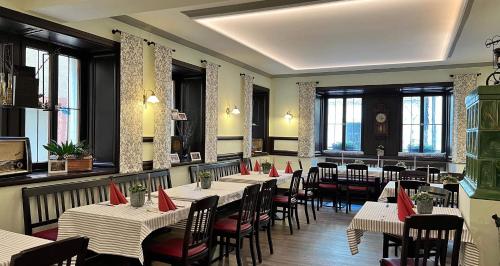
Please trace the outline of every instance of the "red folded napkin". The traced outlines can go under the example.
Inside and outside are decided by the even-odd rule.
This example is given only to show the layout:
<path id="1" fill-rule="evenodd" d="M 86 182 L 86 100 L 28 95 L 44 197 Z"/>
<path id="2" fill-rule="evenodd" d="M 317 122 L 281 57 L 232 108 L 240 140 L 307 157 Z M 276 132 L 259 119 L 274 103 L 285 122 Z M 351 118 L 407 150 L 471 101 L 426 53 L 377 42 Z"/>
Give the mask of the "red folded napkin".
<path id="1" fill-rule="evenodd" d="M 240 163 L 240 169 L 241 175 L 250 175 L 250 173 L 247 168 L 245 164 L 246 163 L 241 162 L 243 163 Z"/>
<path id="2" fill-rule="evenodd" d="M 110 181 L 109 186 L 109 192 L 110 204 L 114 205 L 125 204 L 129 202 L 127 200 L 113 181 Z"/>
<path id="3" fill-rule="evenodd" d="M 412 200 L 411 199 L 404 189 L 404 187 L 401 187 L 400 192 L 401 190 L 403 191 L 402 195 L 401 195 L 404 200 L 405 204 L 411 208 L 411 209 L 415 207 Z"/>
<path id="4" fill-rule="evenodd" d="M 288 160 L 287 165 L 285 169 L 285 173 L 289 174 L 293 173 L 293 170 L 290 164 L 290 160 L 289 162 Z"/>
<path id="5" fill-rule="evenodd" d="M 415 213 L 412 208 L 410 204 L 412 204 L 411 201 L 409 203 L 407 199 L 409 198 L 407 194 L 403 188 L 400 188 L 398 194 L 397 201 L 397 205 L 398 219 L 403 222 L 404 222 L 406 217 L 409 216 L 414 215 Z"/>
<path id="6" fill-rule="evenodd" d="M 269 177 L 279 177 L 279 175 L 274 165 L 275 164 L 273 164 L 271 169 L 269 173 Z"/>
<path id="7" fill-rule="evenodd" d="M 175 210 L 177 207 L 162 188 L 160 184 L 158 187 L 158 207 L 161 212 L 166 212 L 171 210 Z"/>
<path id="8" fill-rule="evenodd" d="M 260 172 L 261 171 L 261 167 L 258 161 L 256 159 L 255 165 L 253 170 L 257 172 Z"/>

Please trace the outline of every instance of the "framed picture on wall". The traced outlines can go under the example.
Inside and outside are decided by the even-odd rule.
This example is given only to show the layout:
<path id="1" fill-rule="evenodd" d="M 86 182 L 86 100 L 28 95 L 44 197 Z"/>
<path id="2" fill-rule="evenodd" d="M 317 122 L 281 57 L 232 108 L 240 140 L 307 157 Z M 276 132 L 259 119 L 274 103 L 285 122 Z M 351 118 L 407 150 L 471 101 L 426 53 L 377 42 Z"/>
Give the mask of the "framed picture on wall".
<path id="1" fill-rule="evenodd" d="M 170 157 L 171 163 L 180 163 L 180 159 L 177 153 L 172 153 L 174 154 L 170 154 Z"/>
<path id="2" fill-rule="evenodd" d="M 201 161 L 202 159 L 201 160 L 201 156 L 200 152 L 192 152 L 190 153 L 191 161 Z"/>
<path id="3" fill-rule="evenodd" d="M 187 120 L 187 116 L 186 113 L 178 113 L 178 120 Z"/>

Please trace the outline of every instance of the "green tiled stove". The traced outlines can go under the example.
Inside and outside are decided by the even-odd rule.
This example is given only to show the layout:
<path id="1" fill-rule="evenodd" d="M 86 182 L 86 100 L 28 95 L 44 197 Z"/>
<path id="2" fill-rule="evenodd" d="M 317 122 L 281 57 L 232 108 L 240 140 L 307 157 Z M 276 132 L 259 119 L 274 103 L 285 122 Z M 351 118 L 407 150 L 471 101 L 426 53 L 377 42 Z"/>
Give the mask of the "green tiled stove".
<path id="1" fill-rule="evenodd" d="M 466 172 L 464 180 L 461 183 L 463 188 L 470 197 L 479 199 L 496 200 L 500 200 L 500 86 L 479 86 L 466 97 L 467 120 L 466 139 Z"/>

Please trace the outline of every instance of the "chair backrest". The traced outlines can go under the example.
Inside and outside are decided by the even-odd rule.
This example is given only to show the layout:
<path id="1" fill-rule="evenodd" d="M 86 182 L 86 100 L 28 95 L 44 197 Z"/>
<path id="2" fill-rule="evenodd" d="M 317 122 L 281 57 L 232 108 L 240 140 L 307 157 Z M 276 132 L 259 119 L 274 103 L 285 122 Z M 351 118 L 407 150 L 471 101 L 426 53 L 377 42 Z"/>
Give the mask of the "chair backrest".
<path id="1" fill-rule="evenodd" d="M 288 193 L 288 200 L 289 204 L 292 200 L 295 200 L 299 191 L 300 183 L 302 179 L 302 174 L 303 170 L 299 169 L 299 170 L 294 171 L 292 177 Z"/>
<path id="2" fill-rule="evenodd" d="M 427 179 L 427 173 L 423 171 L 407 170 L 400 172 L 400 180 L 411 180 L 426 181 Z"/>
<path id="3" fill-rule="evenodd" d="M 443 188 L 436 187 L 430 186 L 421 186 L 418 191 L 426 192 L 430 194 L 433 198 L 433 200 L 434 206 L 447 207 L 449 206 L 449 200 L 451 192 Z"/>
<path id="4" fill-rule="evenodd" d="M 367 183 L 368 181 L 368 166 L 364 164 L 348 164 L 346 167 L 346 173 L 347 181 L 348 183 L 353 182 L 358 183 L 356 182 L 363 183 Z"/>
<path id="5" fill-rule="evenodd" d="M 305 180 L 303 179 L 303 188 L 305 191 L 307 196 L 307 192 L 313 190 L 319 186 L 319 167 L 311 167 L 309 170 L 307 177 Z"/>
<path id="6" fill-rule="evenodd" d="M 449 207 L 458 208 L 459 206 L 459 194 L 458 196 L 459 190 L 459 184 L 457 183 L 453 184 L 445 184 L 444 183 L 443 188 L 451 192 L 450 194 L 449 205 L 448 205 Z"/>
<path id="7" fill-rule="evenodd" d="M 429 186 L 429 184 L 423 181 L 413 180 L 400 180 L 399 182 L 395 182 L 395 194 L 396 200 L 399 190 L 399 185 L 401 185 L 405 190 L 408 195 L 411 196 L 417 193 L 422 186 Z"/>
<path id="8" fill-rule="evenodd" d="M 196 201 L 191 204 L 189 215 L 187 220 L 184 238 L 182 257 L 186 259 L 191 249 L 198 247 L 202 245 L 206 245 L 209 251 L 211 247 L 212 234 L 214 225 L 216 218 L 216 213 L 218 204 L 219 196 L 214 195 Z"/>
<path id="9" fill-rule="evenodd" d="M 214 163 L 204 164 L 190 166 L 189 168 L 191 183 L 195 183 L 197 178 L 197 173 L 203 171 L 209 172 L 212 176 L 214 181 L 218 181 L 222 177 L 236 174 L 240 173 L 240 160 L 229 160 L 227 161 L 218 162 Z"/>
<path id="10" fill-rule="evenodd" d="M 435 183 L 439 182 L 440 178 L 440 169 L 439 169 L 435 167 L 429 167 L 429 182 L 434 183 Z M 416 171 L 421 171 L 427 173 L 427 167 L 418 167 L 417 166 Z"/>
<path id="11" fill-rule="evenodd" d="M 260 221 L 260 217 L 264 215 L 269 215 L 269 217 L 272 210 L 273 197 L 274 195 L 274 190 L 276 186 L 276 179 L 272 179 L 263 183 L 259 194 L 256 212 L 256 216 L 257 222 Z"/>
<path id="12" fill-rule="evenodd" d="M 337 164 L 329 162 L 321 162 L 317 164 L 317 165 L 319 169 L 319 178 L 320 182 L 327 183 L 336 183 L 338 180 L 338 168 Z"/>
<path id="13" fill-rule="evenodd" d="M 303 169 L 302 161 L 299 159 L 298 160 L 299 168 L 302 169 Z"/>
<path id="14" fill-rule="evenodd" d="M 383 166 L 382 171 L 382 184 L 385 184 L 390 181 L 395 181 L 399 180 L 399 177 L 401 172 L 406 170 L 406 168 L 400 166 L 386 165 L 388 166 Z"/>
<path id="15" fill-rule="evenodd" d="M 137 173 L 121 175 L 111 176 L 111 180 L 117 185 L 122 193 L 127 197 L 129 196 L 129 189 L 132 185 L 136 184 L 140 184 L 147 188 L 148 175 L 150 175 L 152 184 L 151 191 L 157 191 L 158 186 L 160 185 L 164 188 L 171 188 L 172 186 L 170 172 L 167 168 L 164 170 L 154 170 Z"/>
<path id="16" fill-rule="evenodd" d="M 430 256 L 435 257 L 434 265 L 444 265 L 459 266 L 459 254 L 464 220 L 460 217 L 452 215 L 412 215 L 405 219 L 403 235 L 403 242 L 400 266 L 407 266 L 408 262 L 409 254 L 417 254 L 411 260 L 415 261 L 410 265 L 427 265 L 427 262 L 432 263 L 428 259 Z M 450 234 L 453 234 L 453 247 L 451 259 L 451 264 L 446 264 L 446 260 L 448 245 L 448 239 L 450 239 Z M 431 254 L 432 250 L 436 255 Z M 414 250 L 409 250 L 413 248 L 414 246 Z"/>
<path id="17" fill-rule="evenodd" d="M 240 210 L 239 208 L 238 217 L 237 230 L 240 231 L 241 226 L 246 224 L 253 225 L 255 220 L 255 212 L 257 208 L 258 199 L 260 190 L 260 184 L 255 184 L 249 186 L 245 188 L 241 201 Z"/>
<path id="18" fill-rule="evenodd" d="M 51 224 L 57 223 L 59 217 L 67 209 L 103 202 L 108 200 L 108 186 L 109 182 L 108 178 L 90 181 L 66 183 L 46 186 L 32 187 L 26 187 L 22 188 L 22 196 L 25 234 L 30 235 L 33 233 L 33 229 Z"/>
<path id="19" fill-rule="evenodd" d="M 89 239 L 85 237 L 72 237 L 66 239 L 50 243 L 25 250 L 12 256 L 10 263 L 11 266 L 30 266 L 35 265 L 40 266 L 63 265 L 68 266 L 73 265 L 78 266 L 83 266 L 85 263 L 85 256 L 87 249 Z M 76 263 L 72 264 L 72 260 Z"/>
<path id="20" fill-rule="evenodd" d="M 243 158 L 242 161 L 245 165 L 247 169 L 247 170 L 252 171 L 253 169 L 251 158 Z M 241 169 L 240 170 L 241 172 Z"/>

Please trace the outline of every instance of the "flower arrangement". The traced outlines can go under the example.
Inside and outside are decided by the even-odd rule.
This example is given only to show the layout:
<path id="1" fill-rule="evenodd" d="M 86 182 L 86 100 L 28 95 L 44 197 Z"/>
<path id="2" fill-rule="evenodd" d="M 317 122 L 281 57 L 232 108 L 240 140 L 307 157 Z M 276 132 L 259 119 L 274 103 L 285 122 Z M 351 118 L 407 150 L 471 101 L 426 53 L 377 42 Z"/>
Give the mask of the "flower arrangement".
<path id="1" fill-rule="evenodd" d="M 261 164 L 262 170 L 264 174 L 268 174 L 272 166 L 272 164 L 266 160 L 266 161 Z"/>
<path id="2" fill-rule="evenodd" d="M 84 141 L 75 144 L 71 141 L 67 141 L 60 144 L 53 140 L 51 140 L 48 144 L 42 146 L 50 153 L 49 162 L 49 173 L 69 172 L 88 171 L 92 170 L 92 165 L 93 157 L 89 151 L 87 143 Z"/>
<path id="3" fill-rule="evenodd" d="M 441 177 L 440 180 L 443 184 L 457 184 L 459 182 L 458 178 L 450 175 L 445 175 Z"/>
<path id="4" fill-rule="evenodd" d="M 420 192 L 412 196 L 412 199 L 416 202 L 417 206 L 417 212 L 420 214 L 432 214 L 433 206 L 433 197 L 427 192 Z"/>
<path id="5" fill-rule="evenodd" d="M 209 189 L 211 186 L 212 179 L 212 175 L 210 172 L 206 171 L 203 171 L 198 173 L 198 177 L 201 183 L 201 188 L 204 189 Z"/>
<path id="6" fill-rule="evenodd" d="M 147 188 L 141 184 L 135 184 L 131 186 L 130 185 L 129 190 L 131 193 L 144 192 L 148 189 Z"/>
<path id="7" fill-rule="evenodd" d="M 382 145 L 378 145 L 376 148 L 377 151 L 381 150 L 382 151 L 386 150 L 384 149 L 386 148 Z"/>
<path id="8" fill-rule="evenodd" d="M 404 161 L 398 161 L 396 164 L 396 166 L 402 167 L 406 168 L 406 165 Z"/>
<path id="9" fill-rule="evenodd" d="M 418 193 L 412 196 L 412 199 L 417 202 L 420 201 L 426 201 L 431 200 L 433 199 L 431 195 L 427 192 L 418 192 Z"/>
<path id="10" fill-rule="evenodd" d="M 145 195 L 147 188 L 141 184 L 135 184 L 129 187 L 129 191 L 131 192 L 130 197 L 130 203 L 132 207 L 134 207 L 138 208 L 143 206 L 145 202 Z"/>

